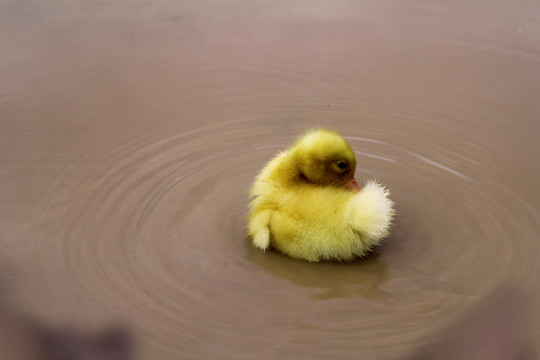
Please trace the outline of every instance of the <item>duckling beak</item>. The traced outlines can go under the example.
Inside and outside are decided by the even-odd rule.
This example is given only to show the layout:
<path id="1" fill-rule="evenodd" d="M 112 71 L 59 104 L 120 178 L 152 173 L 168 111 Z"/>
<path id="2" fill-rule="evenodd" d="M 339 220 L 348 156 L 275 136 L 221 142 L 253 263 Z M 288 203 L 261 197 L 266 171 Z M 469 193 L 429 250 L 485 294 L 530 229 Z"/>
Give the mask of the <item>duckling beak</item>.
<path id="1" fill-rule="evenodd" d="M 361 191 L 361 188 L 355 178 L 352 176 L 349 181 L 345 184 L 346 188 L 354 192 L 358 192 Z"/>

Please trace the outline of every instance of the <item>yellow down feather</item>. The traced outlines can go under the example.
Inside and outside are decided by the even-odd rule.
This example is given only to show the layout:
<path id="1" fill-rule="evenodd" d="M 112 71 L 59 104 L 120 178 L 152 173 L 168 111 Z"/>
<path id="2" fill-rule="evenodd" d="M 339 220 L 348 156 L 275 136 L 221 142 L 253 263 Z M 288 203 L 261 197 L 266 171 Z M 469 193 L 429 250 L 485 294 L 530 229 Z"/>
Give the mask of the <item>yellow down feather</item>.
<path id="1" fill-rule="evenodd" d="M 393 203 L 388 197 L 389 191 L 375 181 L 369 181 L 358 193 L 347 187 L 353 178 L 356 162 L 353 150 L 340 135 L 332 131 L 320 129 L 309 131 L 297 140 L 295 144 L 272 159 L 262 170 L 255 180 L 250 192 L 252 199 L 249 212 L 247 230 L 254 246 L 265 251 L 271 246 L 289 256 L 315 262 L 322 260 L 338 260 L 347 261 L 366 254 L 370 249 L 379 244 L 388 234 L 394 212 Z"/>

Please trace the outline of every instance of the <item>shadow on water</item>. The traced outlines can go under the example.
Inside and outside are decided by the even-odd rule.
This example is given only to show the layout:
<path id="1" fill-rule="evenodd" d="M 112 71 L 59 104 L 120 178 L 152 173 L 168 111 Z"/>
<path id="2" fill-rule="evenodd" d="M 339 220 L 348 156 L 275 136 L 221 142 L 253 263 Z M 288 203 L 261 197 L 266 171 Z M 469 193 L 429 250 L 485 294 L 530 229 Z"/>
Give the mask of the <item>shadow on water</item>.
<path id="1" fill-rule="evenodd" d="M 356 296 L 380 302 L 386 300 L 386 294 L 381 288 L 386 279 L 386 269 L 378 254 L 374 253 L 363 259 L 356 261 L 345 263 L 326 261 L 328 262 L 313 263 L 303 260 L 292 259 L 274 250 L 263 252 L 254 250 L 251 254 L 251 260 L 256 266 L 273 275 L 287 280 L 298 286 L 315 289 L 317 290 L 311 297 L 322 300 L 345 297 Z"/>
<path id="2" fill-rule="evenodd" d="M 125 327 L 111 326 L 96 330 L 89 330 L 71 326 L 54 326 L 45 324 L 34 317 L 16 310 L 0 298 L 0 359 L 14 360 L 133 360 L 133 339 L 131 334 Z"/>

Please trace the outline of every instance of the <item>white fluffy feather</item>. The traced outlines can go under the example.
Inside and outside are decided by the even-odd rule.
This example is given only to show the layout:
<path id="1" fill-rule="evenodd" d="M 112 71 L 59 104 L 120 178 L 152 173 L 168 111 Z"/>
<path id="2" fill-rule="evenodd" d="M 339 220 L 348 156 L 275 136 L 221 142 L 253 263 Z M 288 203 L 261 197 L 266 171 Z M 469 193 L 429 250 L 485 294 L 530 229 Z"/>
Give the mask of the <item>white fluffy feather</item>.
<path id="1" fill-rule="evenodd" d="M 384 237 L 388 236 L 390 227 L 394 213 L 393 207 L 394 203 L 389 198 L 390 192 L 386 188 L 375 181 L 368 181 L 360 192 L 350 199 L 346 207 L 345 215 L 350 225 L 360 234 L 363 241 L 369 248 L 380 243 Z"/>

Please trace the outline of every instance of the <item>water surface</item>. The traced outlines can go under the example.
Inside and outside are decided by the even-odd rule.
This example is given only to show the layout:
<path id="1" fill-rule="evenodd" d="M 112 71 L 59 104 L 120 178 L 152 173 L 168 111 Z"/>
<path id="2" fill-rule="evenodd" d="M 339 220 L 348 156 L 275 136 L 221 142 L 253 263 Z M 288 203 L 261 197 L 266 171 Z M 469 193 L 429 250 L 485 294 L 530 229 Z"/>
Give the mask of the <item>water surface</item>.
<path id="1" fill-rule="evenodd" d="M 540 309 L 539 205 L 540 57 L 540 4 L 536 1 L 413 1 L 179 1 L 0 1 L 0 217 L 1 266 L 11 302 L 47 323 L 73 323 L 91 326 L 116 319 L 133 323 L 140 359 L 403 359 L 504 288 L 518 288 L 530 302 L 536 315 Z M 357 180 L 377 178 L 391 189 L 398 216 L 390 238 L 373 257 L 349 264 L 330 263 L 312 264 L 252 248 L 243 236 L 248 187 L 265 163 L 306 129 L 323 125 L 344 134 L 358 156 Z M 539 317 L 532 316 L 532 333 L 540 339 Z M 538 340 L 532 347 L 540 353 Z"/>

